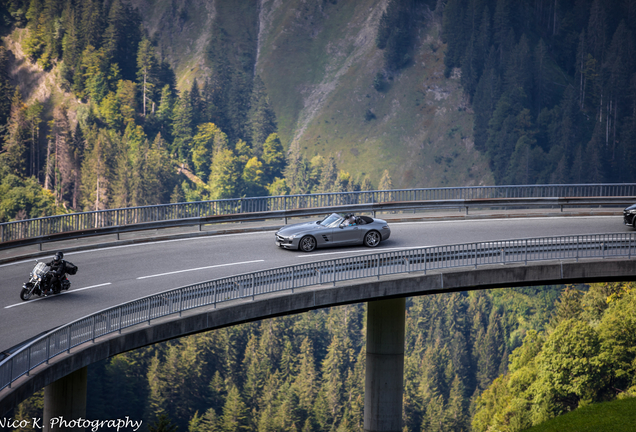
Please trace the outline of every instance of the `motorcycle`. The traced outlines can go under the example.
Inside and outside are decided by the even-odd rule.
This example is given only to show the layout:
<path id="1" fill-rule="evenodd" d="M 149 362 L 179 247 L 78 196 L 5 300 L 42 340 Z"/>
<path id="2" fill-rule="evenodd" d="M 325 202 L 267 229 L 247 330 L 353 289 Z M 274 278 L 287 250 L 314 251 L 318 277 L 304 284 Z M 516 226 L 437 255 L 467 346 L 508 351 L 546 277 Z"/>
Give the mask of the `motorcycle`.
<path id="1" fill-rule="evenodd" d="M 77 272 L 77 267 L 68 262 L 65 262 L 65 274 L 58 285 L 54 283 L 54 276 L 49 267 L 43 262 L 36 262 L 36 264 L 30 273 L 29 281 L 23 284 L 20 294 L 21 300 L 26 301 L 30 299 L 33 295 L 44 296 L 51 294 L 58 294 L 63 290 L 69 290 L 71 283 L 67 278 L 66 273 L 73 275 Z"/>

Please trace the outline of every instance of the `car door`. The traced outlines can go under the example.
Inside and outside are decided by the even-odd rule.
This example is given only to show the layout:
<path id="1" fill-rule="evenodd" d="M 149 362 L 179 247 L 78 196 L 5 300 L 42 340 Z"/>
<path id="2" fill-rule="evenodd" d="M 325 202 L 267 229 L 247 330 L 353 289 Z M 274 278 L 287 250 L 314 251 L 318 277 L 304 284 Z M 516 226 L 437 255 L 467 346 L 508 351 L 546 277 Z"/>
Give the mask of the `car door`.
<path id="1" fill-rule="evenodd" d="M 361 242 L 361 234 L 362 230 L 356 225 L 351 226 L 343 226 L 337 227 L 333 229 L 333 243 L 340 245 L 353 244 L 357 244 Z"/>

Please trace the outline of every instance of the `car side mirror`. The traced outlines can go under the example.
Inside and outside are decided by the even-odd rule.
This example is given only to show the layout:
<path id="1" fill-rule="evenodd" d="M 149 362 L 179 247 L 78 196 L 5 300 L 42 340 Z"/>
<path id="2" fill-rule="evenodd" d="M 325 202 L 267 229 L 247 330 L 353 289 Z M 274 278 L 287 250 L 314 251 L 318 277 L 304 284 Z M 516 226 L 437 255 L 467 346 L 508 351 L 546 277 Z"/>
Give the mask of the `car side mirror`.
<path id="1" fill-rule="evenodd" d="M 340 229 L 343 229 L 344 228 L 344 224 L 342 222 L 339 226 Z"/>

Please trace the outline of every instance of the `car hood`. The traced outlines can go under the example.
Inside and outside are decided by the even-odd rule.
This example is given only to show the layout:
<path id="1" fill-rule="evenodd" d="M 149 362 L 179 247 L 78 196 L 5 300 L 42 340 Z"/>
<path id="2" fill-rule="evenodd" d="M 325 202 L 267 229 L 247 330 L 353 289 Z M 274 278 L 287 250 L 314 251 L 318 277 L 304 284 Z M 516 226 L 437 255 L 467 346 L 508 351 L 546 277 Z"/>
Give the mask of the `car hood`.
<path id="1" fill-rule="evenodd" d="M 629 211 L 636 210 L 636 204 L 634 204 L 624 209 L 625 211 Z"/>
<path id="2" fill-rule="evenodd" d="M 286 237 L 311 230 L 322 229 L 326 228 L 313 221 L 307 222 L 293 224 L 280 228 L 276 234 Z"/>

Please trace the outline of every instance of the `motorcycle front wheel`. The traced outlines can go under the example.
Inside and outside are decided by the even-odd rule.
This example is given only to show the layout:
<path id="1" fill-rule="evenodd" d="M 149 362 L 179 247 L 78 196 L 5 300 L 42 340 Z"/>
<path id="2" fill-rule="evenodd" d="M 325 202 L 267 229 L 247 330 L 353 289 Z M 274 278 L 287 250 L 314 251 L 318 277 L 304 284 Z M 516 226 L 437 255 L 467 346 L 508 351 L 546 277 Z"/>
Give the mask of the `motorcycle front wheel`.
<path id="1" fill-rule="evenodd" d="M 30 299 L 33 293 L 32 291 L 25 288 L 22 288 L 20 294 L 20 296 L 21 300 L 26 301 Z"/>

